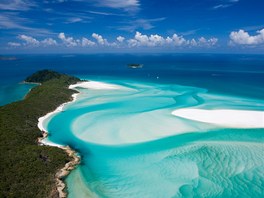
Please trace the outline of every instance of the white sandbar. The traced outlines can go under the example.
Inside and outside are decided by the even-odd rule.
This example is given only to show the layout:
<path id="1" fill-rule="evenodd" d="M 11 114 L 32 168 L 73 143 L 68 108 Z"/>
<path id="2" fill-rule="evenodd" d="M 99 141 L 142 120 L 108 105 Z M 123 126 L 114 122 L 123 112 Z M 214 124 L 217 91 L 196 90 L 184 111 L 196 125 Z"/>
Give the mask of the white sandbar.
<path id="1" fill-rule="evenodd" d="M 264 111 L 260 111 L 240 110 L 232 110 L 228 109 L 216 110 L 194 109 L 179 109 L 172 112 L 173 115 L 183 118 L 196 121 L 213 124 L 225 127 L 238 128 L 264 128 Z"/>
<path id="2" fill-rule="evenodd" d="M 123 87 L 121 86 L 120 86 L 112 84 L 105 83 L 94 81 L 88 81 L 86 82 L 82 82 L 75 84 L 69 86 L 69 89 L 79 88 L 96 89 L 101 89 L 105 90 L 110 89 L 119 89 Z"/>

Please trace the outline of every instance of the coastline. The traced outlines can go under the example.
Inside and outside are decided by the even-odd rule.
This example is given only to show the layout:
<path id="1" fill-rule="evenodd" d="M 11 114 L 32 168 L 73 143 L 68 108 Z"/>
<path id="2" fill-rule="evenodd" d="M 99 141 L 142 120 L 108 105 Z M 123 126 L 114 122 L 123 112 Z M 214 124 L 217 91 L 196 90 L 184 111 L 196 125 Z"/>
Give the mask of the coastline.
<path id="1" fill-rule="evenodd" d="M 23 81 L 18 84 L 30 84 L 37 85 L 41 85 L 41 83 L 33 82 L 32 82 Z"/>
<path id="2" fill-rule="evenodd" d="M 38 198 L 47 197 L 59 197 L 59 192 L 57 189 L 57 184 L 56 176 L 61 177 L 61 173 L 56 173 L 60 170 L 70 170 L 73 163 L 65 164 L 71 161 L 76 164 L 80 160 L 69 156 L 74 156 L 72 152 L 67 152 L 56 146 L 39 146 L 43 138 L 48 134 L 43 133 L 37 126 L 39 117 L 43 116 L 50 112 L 54 111 L 57 107 L 66 102 L 73 101 L 72 95 L 79 92 L 69 89 L 69 85 L 82 81 L 79 78 L 49 70 L 41 70 L 27 77 L 25 81 L 41 83 L 41 86 L 36 86 L 29 91 L 23 99 L 0 107 L 0 118 L 1 122 L 0 126 L 1 144 L 1 184 L 0 197 L 34 197 Z M 62 193 L 60 197 L 66 197 Z"/>
<path id="3" fill-rule="evenodd" d="M 112 85 L 104 83 L 93 81 L 81 81 L 74 84 L 68 85 L 68 89 L 74 90 L 78 92 L 71 95 L 72 98 L 73 99 L 60 105 L 53 111 L 48 113 L 42 117 L 38 118 L 38 123 L 37 125 L 39 129 L 42 133 L 42 137 L 37 138 L 38 145 L 43 146 L 43 145 L 48 146 L 57 147 L 65 151 L 69 157 L 73 158 L 70 162 L 66 163 L 64 167 L 58 170 L 56 174 L 55 173 L 56 188 L 58 192 L 59 196 L 59 198 L 66 198 L 67 196 L 66 185 L 64 181 L 65 177 L 69 175 L 70 171 L 74 170 L 76 166 L 80 163 L 81 159 L 77 152 L 68 146 L 69 145 L 64 146 L 57 144 L 43 141 L 48 137 L 48 132 L 45 128 L 44 125 L 44 121 L 51 116 L 59 112 L 63 111 L 64 106 L 75 101 L 76 101 L 77 97 L 80 92 L 75 88 L 78 87 L 88 89 L 120 89 L 121 87 L 116 85 Z"/>
<path id="4" fill-rule="evenodd" d="M 60 198 L 66 198 L 67 196 L 66 185 L 64 181 L 65 177 L 80 163 L 81 158 L 77 154 L 77 152 L 68 146 L 63 146 L 61 145 L 44 142 L 43 140 L 48 137 L 48 132 L 44 127 L 43 121 L 52 115 L 62 111 L 65 105 L 75 101 L 79 93 L 75 93 L 71 95 L 72 99 L 73 100 L 64 103 L 59 106 L 53 111 L 48 113 L 44 116 L 40 117 L 38 120 L 38 127 L 42 133 L 42 137 L 38 137 L 37 141 L 39 146 L 44 146 L 42 145 L 49 146 L 58 147 L 66 152 L 68 156 L 72 158 L 72 160 L 65 164 L 64 168 L 59 169 L 55 175 L 56 187 L 59 197 Z"/>
<path id="5" fill-rule="evenodd" d="M 242 121 L 245 124 L 250 126 L 247 127 L 251 127 L 255 128 L 256 120 L 252 120 L 255 122 L 246 122 L 245 121 L 249 119 L 245 115 L 249 113 L 255 115 L 259 112 L 253 111 L 230 110 L 228 109 L 214 110 L 196 109 L 188 108 L 188 110 L 184 109 L 181 110 L 179 109 L 171 113 L 174 114 L 173 115 L 188 119 L 195 120 L 208 123 L 225 125 L 230 123 L 231 120 L 233 122 L 230 124 L 236 128 L 236 125 L 240 125 L 240 123 L 234 122 L 236 117 L 240 117 L 241 114 L 245 116 Z M 59 197 L 66 197 L 67 195 L 66 189 L 68 189 L 71 196 L 73 191 L 70 187 L 72 182 L 68 183 L 70 185 L 66 187 L 66 183 L 64 182 L 64 178 L 70 173 L 70 171 L 74 169 L 79 162 L 80 164 L 80 158 L 77 157 L 75 152 L 71 148 L 59 146 L 59 148 L 63 149 L 71 158 L 74 154 L 76 156 L 76 160 L 72 160 L 56 173 L 56 186 L 59 193 Z M 53 114 L 58 112 L 63 111 L 64 106 L 69 102 L 59 105 L 53 112 L 49 113 L 45 116 L 39 118 L 39 122 L 38 126 L 45 131 L 45 119 L 52 119 L 47 117 L 54 115 Z M 70 85 L 69 88 L 74 86 L 77 87 L 88 88 L 88 89 L 92 88 L 88 86 L 83 86 L 79 85 Z M 224 118 L 224 123 L 218 123 L 219 117 Z M 236 112 L 235 117 L 231 119 L 228 115 L 233 113 Z M 45 144 L 42 140 L 46 138 L 49 133 L 45 133 L 43 139 L 39 141 Z M 73 96 L 73 100 L 71 102 L 76 100 L 77 94 Z M 73 187 L 77 184 L 73 181 Z M 75 175 L 72 173 L 69 178 L 71 178 L 71 175 Z M 76 192 L 75 195 L 79 195 Z M 103 87 L 98 86 L 102 89 Z M 88 82 L 84 84 L 89 84 Z M 192 117 L 187 117 L 189 115 Z M 254 124 L 252 125 L 248 123 Z M 76 164 L 73 163 L 76 162 Z M 75 181 L 77 180 L 72 180 Z"/>

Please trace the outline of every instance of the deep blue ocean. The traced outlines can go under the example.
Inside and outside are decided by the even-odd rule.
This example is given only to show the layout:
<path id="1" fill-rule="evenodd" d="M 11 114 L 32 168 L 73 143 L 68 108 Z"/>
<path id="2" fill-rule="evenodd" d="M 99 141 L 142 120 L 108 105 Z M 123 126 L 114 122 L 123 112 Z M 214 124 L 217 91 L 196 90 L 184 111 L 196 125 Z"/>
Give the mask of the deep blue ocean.
<path id="1" fill-rule="evenodd" d="M 46 142 L 64 145 L 69 145 L 77 151 L 82 158 L 82 162 L 66 179 L 69 196 L 74 198 L 91 197 L 132 198 L 143 197 L 159 198 L 176 197 L 264 197 L 264 191 L 264 126 L 264 55 L 189 54 L 101 54 L 97 55 L 17 55 L 17 60 L 0 60 L 0 106 L 23 98 L 33 85 L 20 84 L 26 77 L 36 71 L 43 69 L 49 69 L 77 76 L 83 79 L 91 80 L 91 88 L 75 87 L 80 92 L 75 102 L 64 105 L 64 111 L 55 114 L 45 120 L 44 125 L 50 135 Z M 131 69 L 126 66 L 131 63 L 145 64 L 142 69 Z M 93 87 L 99 83 L 100 89 Z"/>
<path id="2" fill-rule="evenodd" d="M 164 83 L 169 82 L 174 82 L 179 84 L 205 87 L 212 91 L 227 92 L 233 94 L 243 94 L 251 96 L 263 98 L 264 96 L 263 88 L 264 80 L 264 55 L 226 55 L 204 54 L 163 54 L 143 55 L 139 54 L 133 55 L 123 54 L 125 55 L 105 54 L 99 55 L 17 55 L 17 60 L 0 60 L 0 80 L 1 90 L 5 88 L 4 85 L 13 85 L 22 81 L 30 74 L 41 69 L 50 69 L 69 74 L 80 76 L 85 76 L 89 75 L 99 77 L 104 76 L 123 77 Z M 127 68 L 128 63 L 141 63 L 145 65 L 141 70 L 132 70 Z M 236 87 L 241 85 L 250 89 L 240 89 Z"/>

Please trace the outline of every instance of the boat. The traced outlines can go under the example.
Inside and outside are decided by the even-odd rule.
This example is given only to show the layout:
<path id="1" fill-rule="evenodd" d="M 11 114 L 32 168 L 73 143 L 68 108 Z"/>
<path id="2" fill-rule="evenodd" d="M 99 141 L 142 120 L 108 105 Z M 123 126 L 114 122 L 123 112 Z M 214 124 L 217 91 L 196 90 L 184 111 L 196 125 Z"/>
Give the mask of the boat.
<path id="1" fill-rule="evenodd" d="M 129 69 L 130 68 L 137 69 L 138 68 L 142 68 L 143 66 L 143 64 L 128 64 Z"/>

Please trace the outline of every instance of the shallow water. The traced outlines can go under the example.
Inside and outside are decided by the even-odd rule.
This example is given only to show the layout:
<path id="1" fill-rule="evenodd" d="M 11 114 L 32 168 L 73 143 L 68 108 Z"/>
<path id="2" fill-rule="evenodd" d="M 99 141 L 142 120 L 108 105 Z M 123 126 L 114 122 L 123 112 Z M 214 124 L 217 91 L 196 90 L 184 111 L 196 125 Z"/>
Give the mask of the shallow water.
<path id="1" fill-rule="evenodd" d="M 32 88 L 36 86 L 35 84 L 31 84 L 15 83 L 11 83 L 13 84 L 3 85 L 0 84 L 0 106 L 1 106 L 17 101 L 22 100 L 25 96 Z"/>
<path id="2" fill-rule="evenodd" d="M 112 84 L 121 85 L 120 89 L 85 89 L 79 88 L 80 93 L 76 102 L 66 105 L 64 111 L 53 116 L 46 124 L 50 135 L 48 140 L 58 144 L 69 145 L 79 151 L 82 157 L 82 163 L 66 180 L 69 190 L 69 197 L 85 197 L 90 195 L 101 197 L 230 197 L 238 196 L 245 197 L 262 197 L 264 193 L 263 183 L 264 167 L 264 161 L 262 157 L 264 149 L 264 136 L 263 129 L 243 129 L 227 128 L 222 126 L 185 119 L 171 114 L 173 110 L 185 108 L 248 110 L 253 112 L 264 109 L 263 100 L 208 93 L 207 89 L 173 84 L 165 84 L 151 83 L 137 81 L 111 80 Z"/>
<path id="3" fill-rule="evenodd" d="M 83 161 L 66 179 L 70 198 L 95 197 L 162 197 L 264 197 L 264 164 L 263 160 L 264 146 L 264 128 L 236 129 L 233 124 L 227 126 L 221 124 L 201 122 L 206 119 L 192 120 L 172 115 L 173 111 L 178 109 L 229 110 L 242 110 L 250 111 L 253 116 L 255 111 L 264 111 L 264 55 L 244 55 L 190 54 L 122 54 L 74 55 L 60 55 L 17 55 L 17 60 L 9 61 L 0 61 L 0 100 L 10 102 L 22 99 L 24 94 L 16 98 L 17 87 L 9 88 L 24 80 L 27 76 L 40 69 L 51 69 L 88 79 L 121 85 L 123 89 L 109 90 L 78 89 L 81 91 L 76 102 L 67 105 L 63 111 L 45 120 L 44 124 L 50 133 L 49 140 L 59 144 L 67 144 L 79 151 Z M 141 63 L 145 66 L 137 71 L 126 68 L 128 63 Z M 233 121 L 225 119 L 231 116 L 223 116 L 225 121 Z M 242 119 L 246 122 L 251 119 Z"/>

